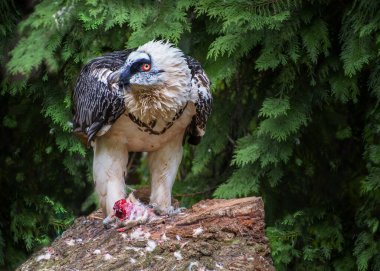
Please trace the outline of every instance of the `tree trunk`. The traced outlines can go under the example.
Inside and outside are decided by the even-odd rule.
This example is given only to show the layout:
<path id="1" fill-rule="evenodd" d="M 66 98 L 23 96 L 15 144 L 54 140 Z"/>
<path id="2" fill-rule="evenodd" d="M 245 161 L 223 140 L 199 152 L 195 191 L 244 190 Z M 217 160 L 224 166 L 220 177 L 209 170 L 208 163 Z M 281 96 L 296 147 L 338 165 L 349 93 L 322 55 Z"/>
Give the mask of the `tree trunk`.
<path id="1" fill-rule="evenodd" d="M 201 201 L 182 214 L 167 218 L 161 218 L 146 224 L 135 227 L 124 232 L 119 232 L 114 229 L 104 229 L 100 218 L 101 212 L 96 212 L 89 216 L 76 219 L 73 225 L 48 247 L 40 250 L 16 270 L 162 270 L 274 270 L 270 254 L 270 249 L 264 231 L 264 211 L 262 198 L 253 197 L 240 199 L 226 200 L 209 200 Z"/>

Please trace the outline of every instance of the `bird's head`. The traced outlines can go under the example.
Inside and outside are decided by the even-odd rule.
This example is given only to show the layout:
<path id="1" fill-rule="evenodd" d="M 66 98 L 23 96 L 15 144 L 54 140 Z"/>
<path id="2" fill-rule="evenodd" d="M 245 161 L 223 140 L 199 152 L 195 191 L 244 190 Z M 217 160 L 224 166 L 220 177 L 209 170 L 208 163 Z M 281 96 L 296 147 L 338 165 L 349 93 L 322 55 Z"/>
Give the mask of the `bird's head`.
<path id="1" fill-rule="evenodd" d="M 124 89 L 135 88 L 145 88 L 159 85 L 162 81 L 161 74 L 164 70 L 159 70 L 155 66 L 152 70 L 152 63 L 151 56 L 147 53 L 143 51 L 135 51 L 130 54 L 127 60 L 124 65 L 120 70 L 119 81 L 119 87 Z"/>
<path id="2" fill-rule="evenodd" d="M 191 86 L 191 73 L 184 55 L 182 51 L 168 42 L 158 41 L 150 41 L 130 53 L 123 66 L 117 71 L 110 75 L 109 80 L 109 84 L 117 83 L 119 87 L 125 94 L 125 99 L 127 107 L 131 113 L 138 115 L 150 114 L 161 115 L 165 118 L 170 118 L 179 108 L 184 106 L 189 98 Z"/>
<path id="3" fill-rule="evenodd" d="M 135 51 L 131 52 L 123 66 L 110 77 L 111 84 L 117 82 L 120 88 L 127 92 L 144 92 L 153 90 L 158 91 L 165 91 L 169 88 L 176 88 L 181 89 L 190 87 L 191 74 L 184 56 L 183 52 L 179 49 L 175 47 L 170 43 L 161 41 L 151 41 L 141 46 Z"/>

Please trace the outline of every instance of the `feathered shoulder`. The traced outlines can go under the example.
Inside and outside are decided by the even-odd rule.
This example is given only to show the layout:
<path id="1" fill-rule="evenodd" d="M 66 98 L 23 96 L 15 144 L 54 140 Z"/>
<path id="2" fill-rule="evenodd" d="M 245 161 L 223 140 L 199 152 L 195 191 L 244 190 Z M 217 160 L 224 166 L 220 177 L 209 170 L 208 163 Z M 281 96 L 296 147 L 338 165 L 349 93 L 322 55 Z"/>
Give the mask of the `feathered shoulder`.
<path id="1" fill-rule="evenodd" d="M 191 84 L 192 92 L 196 94 L 196 99 L 195 103 L 196 109 L 196 113 L 193 117 L 192 121 L 187 129 L 188 141 L 191 144 L 195 145 L 199 144 L 201 139 L 205 133 L 205 127 L 210 114 L 211 114 L 212 96 L 210 90 L 210 82 L 200 63 L 196 60 L 190 56 L 186 56 L 186 58 L 189 68 L 191 71 Z"/>
<path id="2" fill-rule="evenodd" d="M 109 127 L 125 112 L 125 106 L 123 96 L 117 89 L 112 89 L 108 83 L 108 76 L 113 72 L 119 69 L 124 63 L 132 50 L 126 51 L 118 51 L 106 54 L 100 57 L 95 58 L 83 67 L 77 80 L 76 86 L 73 93 L 73 128 L 74 132 L 86 138 L 88 144 L 100 130 Z"/>

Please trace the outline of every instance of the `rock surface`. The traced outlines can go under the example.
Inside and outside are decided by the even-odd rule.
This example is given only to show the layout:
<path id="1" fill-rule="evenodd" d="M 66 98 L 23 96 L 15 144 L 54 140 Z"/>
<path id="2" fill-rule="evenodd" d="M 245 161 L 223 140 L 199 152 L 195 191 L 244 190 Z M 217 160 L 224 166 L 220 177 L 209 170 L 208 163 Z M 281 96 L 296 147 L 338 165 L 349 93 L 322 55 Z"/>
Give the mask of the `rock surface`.
<path id="1" fill-rule="evenodd" d="M 261 198 L 251 197 L 242 199 L 224 200 L 208 200 L 199 202 L 190 209 L 176 216 L 161 218 L 146 224 L 135 227 L 124 232 L 119 232 L 114 229 L 104 229 L 101 219 L 102 215 L 100 210 L 86 217 L 77 218 L 72 226 L 66 231 L 48 247 L 42 249 L 34 254 L 16 270 L 107 270 L 275 270 L 272 264 L 269 245 L 264 230 L 264 208 Z"/>

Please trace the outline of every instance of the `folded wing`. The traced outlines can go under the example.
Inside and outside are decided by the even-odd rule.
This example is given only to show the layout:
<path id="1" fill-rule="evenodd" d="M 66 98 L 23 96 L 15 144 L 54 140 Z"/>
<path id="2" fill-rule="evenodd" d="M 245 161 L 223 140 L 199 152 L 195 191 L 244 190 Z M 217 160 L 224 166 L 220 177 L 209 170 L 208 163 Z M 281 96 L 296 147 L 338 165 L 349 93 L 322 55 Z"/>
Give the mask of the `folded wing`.
<path id="1" fill-rule="evenodd" d="M 113 72 L 117 70 L 123 65 L 131 51 L 117 51 L 94 59 L 84 66 L 77 80 L 73 95 L 73 128 L 76 133 L 83 136 L 87 139 L 87 143 L 90 143 L 98 132 L 102 134 L 106 132 L 111 126 L 125 111 L 125 106 L 122 93 L 115 87 L 108 85 L 108 76 Z"/>
<path id="2" fill-rule="evenodd" d="M 212 96 L 210 90 L 210 82 L 207 76 L 202 68 L 200 63 L 196 60 L 188 56 L 187 57 L 188 65 L 191 71 L 192 77 L 191 81 L 192 89 L 191 91 L 197 95 L 197 98 L 195 103 L 196 109 L 196 113 L 193 118 L 192 121 L 187 129 L 188 141 L 191 144 L 195 145 L 199 144 L 201 139 L 205 133 L 205 127 L 209 116 L 211 112 Z"/>

